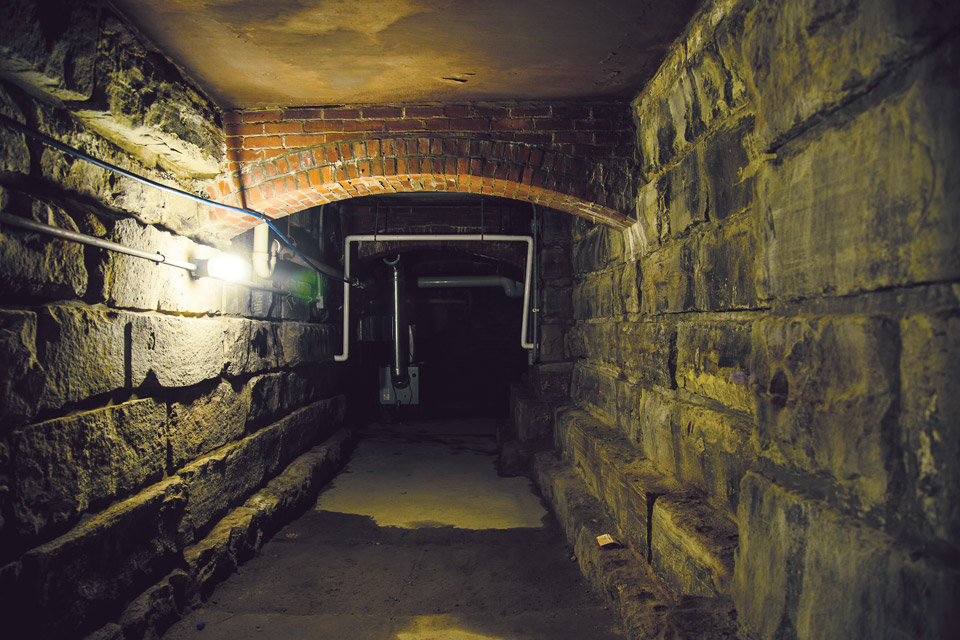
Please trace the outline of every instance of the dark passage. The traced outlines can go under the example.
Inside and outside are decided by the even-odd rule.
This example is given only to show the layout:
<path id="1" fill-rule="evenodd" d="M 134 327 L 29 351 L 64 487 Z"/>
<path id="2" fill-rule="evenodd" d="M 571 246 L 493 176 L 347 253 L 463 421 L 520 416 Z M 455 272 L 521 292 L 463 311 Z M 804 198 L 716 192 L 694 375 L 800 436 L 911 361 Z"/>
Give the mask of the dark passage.
<path id="1" fill-rule="evenodd" d="M 494 468 L 496 446 L 493 420 L 452 420 L 369 426 L 347 469 L 322 493 L 315 508 L 283 529 L 208 600 L 165 634 L 167 640 L 201 637 L 196 626 L 204 622 L 203 639 L 300 638 L 395 640 L 519 640 L 585 638 L 600 640 L 621 638 L 619 620 L 595 598 L 572 561 L 556 522 L 544 509 L 525 478 L 500 478 Z"/>

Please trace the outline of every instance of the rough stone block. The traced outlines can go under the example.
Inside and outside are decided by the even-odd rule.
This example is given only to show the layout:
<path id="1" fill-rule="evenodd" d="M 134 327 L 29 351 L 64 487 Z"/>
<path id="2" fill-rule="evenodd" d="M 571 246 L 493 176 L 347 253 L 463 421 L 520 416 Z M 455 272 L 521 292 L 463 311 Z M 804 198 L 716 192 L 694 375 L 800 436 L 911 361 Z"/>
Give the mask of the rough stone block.
<path id="1" fill-rule="evenodd" d="M 613 272 L 606 272 L 588 276 L 584 279 L 574 284 L 572 295 L 574 311 L 574 318 L 578 320 L 585 320 L 593 318 L 610 317 L 614 312 L 615 305 L 614 292 L 620 288 L 615 286 Z"/>
<path id="2" fill-rule="evenodd" d="M 608 350 L 619 344 L 621 364 L 625 374 L 629 379 L 648 381 L 666 388 L 675 388 L 675 373 L 677 353 L 677 328 L 668 322 L 650 322 L 622 323 L 619 328 L 619 342 L 608 342 L 600 345 Z"/>
<path id="3" fill-rule="evenodd" d="M 572 262 L 575 273 L 587 273 L 601 270 L 623 259 L 624 249 L 622 232 L 602 226 L 596 226 L 593 230 L 573 246 Z"/>
<path id="4" fill-rule="evenodd" d="M 101 308 L 63 305 L 46 307 L 38 312 L 38 328 L 37 339 L 39 360 L 46 374 L 46 382 L 39 400 L 40 408 L 56 408 L 68 403 L 116 390 L 124 386 L 126 370 L 125 353 L 125 325 L 130 316 Z"/>
<path id="5" fill-rule="evenodd" d="M 311 443 L 328 434 L 339 425 L 343 417 L 343 398 L 334 398 L 314 403 L 293 413 L 278 422 L 189 465 L 179 472 L 189 494 L 189 504 L 183 530 L 184 540 L 190 542 L 232 507 L 238 504 L 264 483 L 266 479 L 309 447 Z"/>
<path id="6" fill-rule="evenodd" d="M 84 262 L 84 250 L 81 244 L 53 240 L 48 236 L 25 231 L 6 224 L 0 234 L 0 282 L 9 303 L 17 299 L 28 300 L 57 300 L 79 298 L 85 294 L 87 287 L 87 272 Z M 76 232 L 79 228 L 61 208 L 11 193 L 9 201 L 3 212 L 13 215 L 23 214 L 28 219 Z"/>
<path id="7" fill-rule="evenodd" d="M 279 331 L 282 348 L 282 356 L 281 363 L 287 366 L 294 366 L 305 363 L 319 363 L 331 360 L 335 348 L 339 351 L 339 347 L 335 347 L 337 336 L 334 325 L 325 325 L 294 322 L 285 322 L 280 325 Z"/>
<path id="8" fill-rule="evenodd" d="M 883 505 L 894 468 L 889 432 L 895 427 L 895 411 L 898 399 L 896 326 L 883 318 L 863 316 L 827 317 L 769 318 L 758 322 L 754 331 L 754 349 L 750 368 L 759 391 L 758 418 L 760 446 L 764 456 L 779 464 L 787 464 L 801 471 L 831 476 L 857 507 L 866 511 Z"/>
<path id="9" fill-rule="evenodd" d="M 758 282 L 760 278 L 760 232 L 757 227 L 758 219 L 752 216 L 740 216 L 701 234 L 697 247 L 696 268 L 694 278 L 694 292 L 695 308 L 702 310 L 752 309 L 758 307 Z"/>
<path id="10" fill-rule="evenodd" d="M 185 504 L 184 487 L 178 478 L 169 478 L 85 521 L 61 537 L 27 552 L 22 558 L 22 571 L 19 578 L 16 602 L 10 603 L 12 617 L 5 621 L 6 628 L 15 637 L 55 638 L 76 637 L 122 611 L 125 604 L 145 587 L 156 582 L 173 569 L 179 557 L 176 538 L 177 526 Z"/>
<path id="11" fill-rule="evenodd" d="M 124 638 L 161 638 L 164 632 L 173 624 L 179 620 L 186 607 L 187 595 L 183 588 L 190 580 L 186 573 L 181 570 L 176 570 L 164 580 L 146 590 L 127 607 L 119 619 L 119 625 L 123 630 Z"/>
<path id="12" fill-rule="evenodd" d="M 572 361 L 562 363 L 543 363 L 532 365 L 529 369 L 530 379 L 529 383 L 535 394 L 546 398 L 565 397 L 569 395 L 571 374 L 573 366 Z"/>
<path id="13" fill-rule="evenodd" d="M 12 512 L 17 532 L 24 536 L 33 536 L 75 522 L 87 509 L 126 495 L 163 475 L 166 459 L 166 406 L 151 399 L 142 399 L 27 426 L 13 433 L 11 439 L 13 487 Z"/>
<path id="14" fill-rule="evenodd" d="M 169 456 L 172 469 L 178 469 L 186 463 L 219 447 L 239 439 L 245 432 L 247 415 L 250 408 L 250 395 L 242 389 L 236 389 L 229 381 L 222 381 L 211 389 L 205 389 L 194 399 L 171 402 L 169 408 L 169 422 L 167 428 L 169 443 Z"/>
<path id="15" fill-rule="evenodd" d="M 734 513 L 738 504 L 740 482 L 745 472 L 757 458 L 759 447 L 753 422 L 740 415 L 715 411 L 696 405 L 679 402 L 673 415 L 676 424 L 672 431 L 675 435 L 674 449 L 677 462 L 677 473 L 680 480 L 705 492 L 714 503 L 727 507 Z"/>
<path id="16" fill-rule="evenodd" d="M 774 299 L 845 295 L 918 283 L 956 280 L 960 275 L 960 221 L 955 208 L 957 187 L 960 183 L 960 166 L 954 161 L 960 152 L 960 128 L 954 115 L 960 110 L 960 85 L 957 68 L 936 57 L 909 71 L 910 84 L 837 127 L 815 129 L 778 150 L 778 163 L 766 165 L 758 175 L 760 196 L 764 212 L 761 297 Z M 951 49 L 939 53 L 954 62 L 960 57 Z"/>
<path id="17" fill-rule="evenodd" d="M 114 252 L 105 252 L 99 270 L 102 280 L 102 296 L 112 306 L 140 310 L 180 313 L 207 313 L 219 311 L 222 294 L 222 283 L 211 278 L 195 279 L 185 270 Z M 106 239 L 134 249 L 160 254 L 172 260 L 191 261 L 201 257 L 208 257 L 211 252 L 207 247 L 200 247 L 186 238 L 161 231 L 150 225 L 143 225 L 132 219 L 117 221 Z"/>
<path id="18" fill-rule="evenodd" d="M 31 161 L 25 135 L 11 130 L 3 126 L 0 130 L 0 172 L 4 173 L 21 174 L 27 175 L 30 171 Z M 6 91 L 0 88 L 0 113 L 21 123 L 25 122 L 22 112 Z M 6 195 L 0 197 L 0 208 L 6 209 Z"/>
<path id="19" fill-rule="evenodd" d="M 557 515 L 583 574 L 599 593 L 604 594 L 623 620 L 628 639 L 635 640 L 657 637 L 664 631 L 664 618 L 673 601 L 673 596 L 642 559 L 638 558 L 630 548 L 604 549 L 597 544 L 596 537 L 615 529 L 616 525 L 604 516 L 602 507 L 583 485 L 573 470 L 548 451 L 534 456 L 535 475 L 542 493 Z"/>
<path id="20" fill-rule="evenodd" d="M 677 461 L 676 446 L 673 429 L 676 422 L 673 417 L 676 410 L 675 400 L 656 390 L 642 389 L 635 412 L 638 432 L 636 438 L 644 455 L 650 459 L 659 468 L 669 474 L 677 474 Z"/>
<path id="21" fill-rule="evenodd" d="M 99 24 L 100 6 L 82 0 L 52 1 L 9 0 L 5 9 L 5 19 L 0 27 L 0 52 L 2 56 L 0 66 L 4 74 L 29 89 L 42 91 L 60 100 L 85 100 L 91 97 L 94 84 L 94 71 Z M 57 13 L 57 20 L 51 19 L 50 13 Z"/>
<path id="22" fill-rule="evenodd" d="M 36 349 L 37 325 L 37 316 L 33 312 L 9 310 L 0 310 L 0 359 L 5 365 L 0 371 L 0 426 L 0 433 L 26 422 L 36 414 L 36 400 L 41 395 L 45 381 L 44 371 L 39 362 Z"/>
<path id="23" fill-rule="evenodd" d="M 541 295 L 540 318 L 547 319 L 565 320 L 573 317 L 573 305 L 570 288 L 544 287 L 541 291 Z"/>
<path id="24" fill-rule="evenodd" d="M 510 410 L 511 420 L 515 435 L 520 442 L 527 442 L 552 437 L 552 410 L 548 402 L 539 399 L 531 394 L 524 388 L 517 385 L 511 385 L 510 394 Z"/>
<path id="25" fill-rule="evenodd" d="M 266 371 L 277 368 L 283 359 L 285 351 L 281 338 L 281 323 L 239 319 L 224 319 L 224 349 L 223 360 L 228 374 L 235 376 Z"/>
<path id="26" fill-rule="evenodd" d="M 637 314 L 640 310 L 640 293 L 639 288 L 640 284 L 639 263 L 630 261 L 620 267 L 615 289 L 615 313 L 622 314 Z"/>
<path id="27" fill-rule="evenodd" d="M 651 181 L 644 184 L 638 189 L 635 205 L 638 233 L 632 228 L 625 231 L 625 238 L 632 238 L 635 233 L 637 237 L 636 242 L 639 246 L 635 247 L 628 243 L 632 250 L 628 252 L 629 257 L 641 256 L 656 249 L 660 243 L 661 232 L 660 199 L 656 181 Z"/>
<path id="28" fill-rule="evenodd" d="M 827 3 L 805 0 L 787 5 L 759 4 L 746 14 L 743 24 L 742 50 L 745 54 L 743 64 L 757 90 L 758 110 L 762 115 L 758 129 L 764 148 L 774 145 L 815 116 L 828 111 L 868 90 L 892 68 L 918 54 L 956 27 L 960 19 L 958 7 L 929 1 L 907 4 L 894 0 L 837 0 Z"/>
<path id="29" fill-rule="evenodd" d="M 281 373 L 274 373 L 255 377 L 249 380 L 247 384 L 250 401 L 246 424 L 253 425 L 261 425 L 267 423 L 277 416 L 285 407 L 284 397 L 286 389 L 286 376 Z"/>
<path id="30" fill-rule="evenodd" d="M 608 371 L 579 362 L 574 366 L 572 398 L 580 405 L 609 424 L 617 424 L 619 408 L 618 403 L 616 374 L 611 375 Z"/>
<path id="31" fill-rule="evenodd" d="M 641 269 L 642 279 L 640 287 L 641 312 L 646 314 L 675 313 L 692 309 L 694 304 L 693 276 L 695 259 L 692 248 L 688 241 L 677 241 L 664 246 L 641 260 Z"/>
<path id="32" fill-rule="evenodd" d="M 740 536 L 732 594 L 742 623 L 759 636 L 789 639 L 850 638 L 944 638 L 953 636 L 958 620 L 956 603 L 960 600 L 960 577 L 954 567 L 899 546 L 884 535 L 829 510 L 826 505 L 783 488 L 751 472 L 743 479 L 738 517 Z"/>
<path id="33" fill-rule="evenodd" d="M 555 246 L 547 245 L 542 248 L 540 256 L 540 270 L 539 274 L 542 279 L 546 281 L 571 278 L 572 273 L 572 265 L 569 246 Z"/>
<path id="34" fill-rule="evenodd" d="M 747 210 L 753 203 L 755 196 L 755 177 L 757 152 L 754 148 L 755 144 L 753 137 L 755 122 L 754 116 L 748 115 L 725 124 L 707 138 L 702 145 L 704 179 L 708 185 L 708 208 L 710 220 L 723 220 L 732 215 Z"/>
<path id="35" fill-rule="evenodd" d="M 222 324 L 217 320 L 145 314 L 130 317 L 130 378 L 132 387 L 137 387 L 148 380 L 148 376 L 159 385 L 165 387 L 184 387 L 217 377 L 222 370 L 224 333 Z"/>
<path id="36" fill-rule="evenodd" d="M 666 242 L 668 237 L 677 238 L 689 234 L 691 228 L 706 221 L 708 214 L 709 201 L 706 178 L 699 148 L 694 148 L 685 154 L 681 161 L 669 169 L 657 182 L 658 199 L 663 221 L 660 226 L 661 241 Z"/>
<path id="37" fill-rule="evenodd" d="M 95 33 L 99 32 L 99 50 L 97 76 L 98 89 L 106 98 L 106 109 L 85 109 L 77 112 L 78 117 L 89 127 L 138 158 L 148 166 L 159 165 L 175 173 L 191 177 L 213 177 L 218 174 L 223 137 L 214 105 L 187 82 L 172 63 L 143 46 L 122 21 L 107 12 Z"/>
<path id="38" fill-rule="evenodd" d="M 255 525 L 257 514 L 255 509 L 239 507 L 220 520 L 203 540 L 184 550 L 184 559 L 190 575 L 197 584 L 202 598 L 208 598 L 216 585 L 235 572 L 241 562 L 251 556 L 259 545 L 258 531 Z"/>
<path id="39" fill-rule="evenodd" d="M 565 338 L 567 331 L 567 326 L 560 324 L 544 324 L 540 326 L 540 332 L 538 345 L 540 361 L 547 363 L 554 363 L 568 360 L 569 356 L 565 343 Z"/>
<path id="40" fill-rule="evenodd" d="M 604 365 L 610 368 L 619 368 L 621 363 L 621 356 L 619 352 L 620 331 L 617 323 L 606 321 L 584 323 L 578 327 L 582 336 L 584 353 L 587 359 L 594 365 Z"/>
<path id="41" fill-rule="evenodd" d="M 676 380 L 679 388 L 715 401 L 729 409 L 750 414 L 756 413 L 755 400 L 751 385 L 750 361 L 752 325 L 745 322 L 715 323 L 681 322 L 677 328 L 676 349 L 677 353 Z"/>
<path id="42" fill-rule="evenodd" d="M 734 570 L 734 555 L 738 542 L 737 525 L 726 512 L 710 506 L 702 496 L 692 491 L 673 491 L 657 497 L 652 506 L 650 535 L 651 565 L 680 594 L 713 597 L 728 593 Z"/>
<path id="43" fill-rule="evenodd" d="M 950 545 L 957 546 L 956 533 L 960 528 L 960 472 L 957 454 L 960 449 L 960 435 L 956 427 L 960 422 L 960 396 L 955 389 L 960 376 L 960 315 L 955 310 L 936 314 L 916 314 L 905 317 L 900 324 L 902 350 L 900 360 L 900 418 L 906 474 L 906 493 L 911 514 L 907 517 L 908 526 L 915 526 L 911 520 L 918 518 L 924 530 Z"/>

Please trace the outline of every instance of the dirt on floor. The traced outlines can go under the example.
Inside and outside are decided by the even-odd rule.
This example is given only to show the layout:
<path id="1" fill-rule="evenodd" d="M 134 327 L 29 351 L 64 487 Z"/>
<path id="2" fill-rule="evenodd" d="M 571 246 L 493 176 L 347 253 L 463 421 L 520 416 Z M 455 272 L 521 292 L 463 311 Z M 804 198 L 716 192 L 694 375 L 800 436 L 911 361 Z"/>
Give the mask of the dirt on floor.
<path id="1" fill-rule="evenodd" d="M 329 640 L 608 640 L 621 639 L 620 621 L 585 584 L 554 519 L 545 511 L 527 478 L 499 478 L 495 470 L 496 447 L 492 421 L 435 421 L 368 428 L 347 468 L 320 496 L 316 507 L 280 531 L 255 557 L 216 589 L 209 599 L 168 631 L 164 640 L 236 640 L 272 638 L 313 638 Z"/>

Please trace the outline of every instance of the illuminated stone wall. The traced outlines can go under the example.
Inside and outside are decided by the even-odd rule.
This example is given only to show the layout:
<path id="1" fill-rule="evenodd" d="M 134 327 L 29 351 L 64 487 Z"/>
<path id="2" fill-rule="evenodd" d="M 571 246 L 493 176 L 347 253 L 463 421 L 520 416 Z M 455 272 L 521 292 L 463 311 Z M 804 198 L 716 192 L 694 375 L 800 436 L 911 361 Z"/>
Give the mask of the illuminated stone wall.
<path id="1" fill-rule="evenodd" d="M 955 390 L 960 379 L 960 219 L 956 197 L 960 194 L 960 86 L 956 6 L 888 1 L 764 2 L 709 2 L 635 101 L 639 184 L 636 226 L 624 233 L 575 221 L 572 397 L 578 408 L 559 412 L 556 425 L 565 456 L 629 543 L 677 593 L 730 599 L 744 628 L 763 638 L 946 637 L 956 620 L 960 517 L 960 408 Z M 545 493 L 562 490 L 546 472 Z"/>
<path id="2" fill-rule="evenodd" d="M 210 279 L 196 279 L 176 268 L 6 227 L 0 230 L 0 592 L 5 638 L 153 637 L 259 547 L 266 538 L 310 504 L 322 484 L 333 474 L 351 438 L 341 428 L 344 406 L 330 363 L 340 337 L 336 327 L 320 322 L 306 304 Z M 218 170 L 224 141 L 217 109 L 181 78 L 161 56 L 145 47 L 118 18 L 88 2 L 67 3 L 72 20 L 51 21 L 38 14 L 34 2 L 11 2 L 3 10 L 4 80 L 0 82 L 0 112 L 29 126 L 139 174 L 197 193 Z M 198 230 L 206 212 L 186 200 L 135 184 L 0 126 L 0 203 L 4 212 L 85 233 L 180 260 L 210 257 L 220 250 L 179 234 Z M 237 238 L 232 248 L 243 251 L 248 238 Z M 292 224 L 310 226 L 308 212 Z"/>

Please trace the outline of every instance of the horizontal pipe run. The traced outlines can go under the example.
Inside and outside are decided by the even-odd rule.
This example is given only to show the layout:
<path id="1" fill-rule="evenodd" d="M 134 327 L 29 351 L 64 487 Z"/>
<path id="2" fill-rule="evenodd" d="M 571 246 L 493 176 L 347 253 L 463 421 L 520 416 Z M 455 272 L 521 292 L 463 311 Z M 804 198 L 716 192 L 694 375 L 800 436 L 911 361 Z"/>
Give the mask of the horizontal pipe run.
<path id="1" fill-rule="evenodd" d="M 519 297 L 523 289 L 523 284 L 517 281 L 502 275 L 466 275 L 464 276 L 422 276 L 417 279 L 417 288 L 449 288 L 472 287 L 500 287 L 508 297 Z"/>
<path id="2" fill-rule="evenodd" d="M 62 239 L 92 246 L 176 267 L 193 272 L 197 270 L 197 265 L 189 262 L 175 260 L 158 253 L 150 253 L 84 234 L 5 213 L 0 212 L 0 223 L 6 224 L 24 229 L 57 237 Z"/>
<path id="3" fill-rule="evenodd" d="M 320 270 L 313 261 L 309 261 L 296 247 L 273 223 L 265 214 L 248 209 L 233 206 L 204 198 L 177 188 L 160 183 L 117 166 L 98 159 L 42 133 L 31 129 L 11 118 L 0 113 L 0 124 L 40 141 L 47 145 L 106 170 L 165 192 L 183 197 L 201 204 L 238 213 L 259 219 L 269 226 L 295 254 L 309 263 L 310 267 L 325 275 L 339 279 L 350 284 L 356 284 L 344 277 L 342 273 L 332 267 L 325 266 L 326 270 Z"/>
<path id="4" fill-rule="evenodd" d="M 169 258 L 159 253 L 151 253 L 85 234 L 42 223 L 22 217 L 0 212 L 0 223 L 39 233 L 50 235 L 63 240 L 75 242 L 151 261 L 160 264 L 164 264 L 183 269 L 195 274 L 199 266 L 193 263 Z M 260 285 L 252 282 L 245 281 L 229 283 L 282 295 L 290 295 L 289 291 L 269 286 Z"/>
<path id="5" fill-rule="evenodd" d="M 527 339 L 528 331 L 528 319 L 530 311 L 530 293 L 532 284 L 533 238 L 529 236 L 486 234 L 439 234 L 435 235 L 423 234 L 412 235 L 392 234 L 368 234 L 364 235 L 350 235 L 344 238 L 344 272 L 345 278 L 343 304 L 343 336 L 342 353 L 334 356 L 334 360 L 339 362 L 346 361 L 349 355 L 349 318 L 351 285 L 346 281 L 350 280 L 351 252 L 350 247 L 353 242 L 393 242 L 416 241 L 471 241 L 494 242 L 525 242 L 527 246 L 524 286 L 523 307 L 521 326 L 521 347 L 525 349 L 533 349 L 535 344 Z"/>

